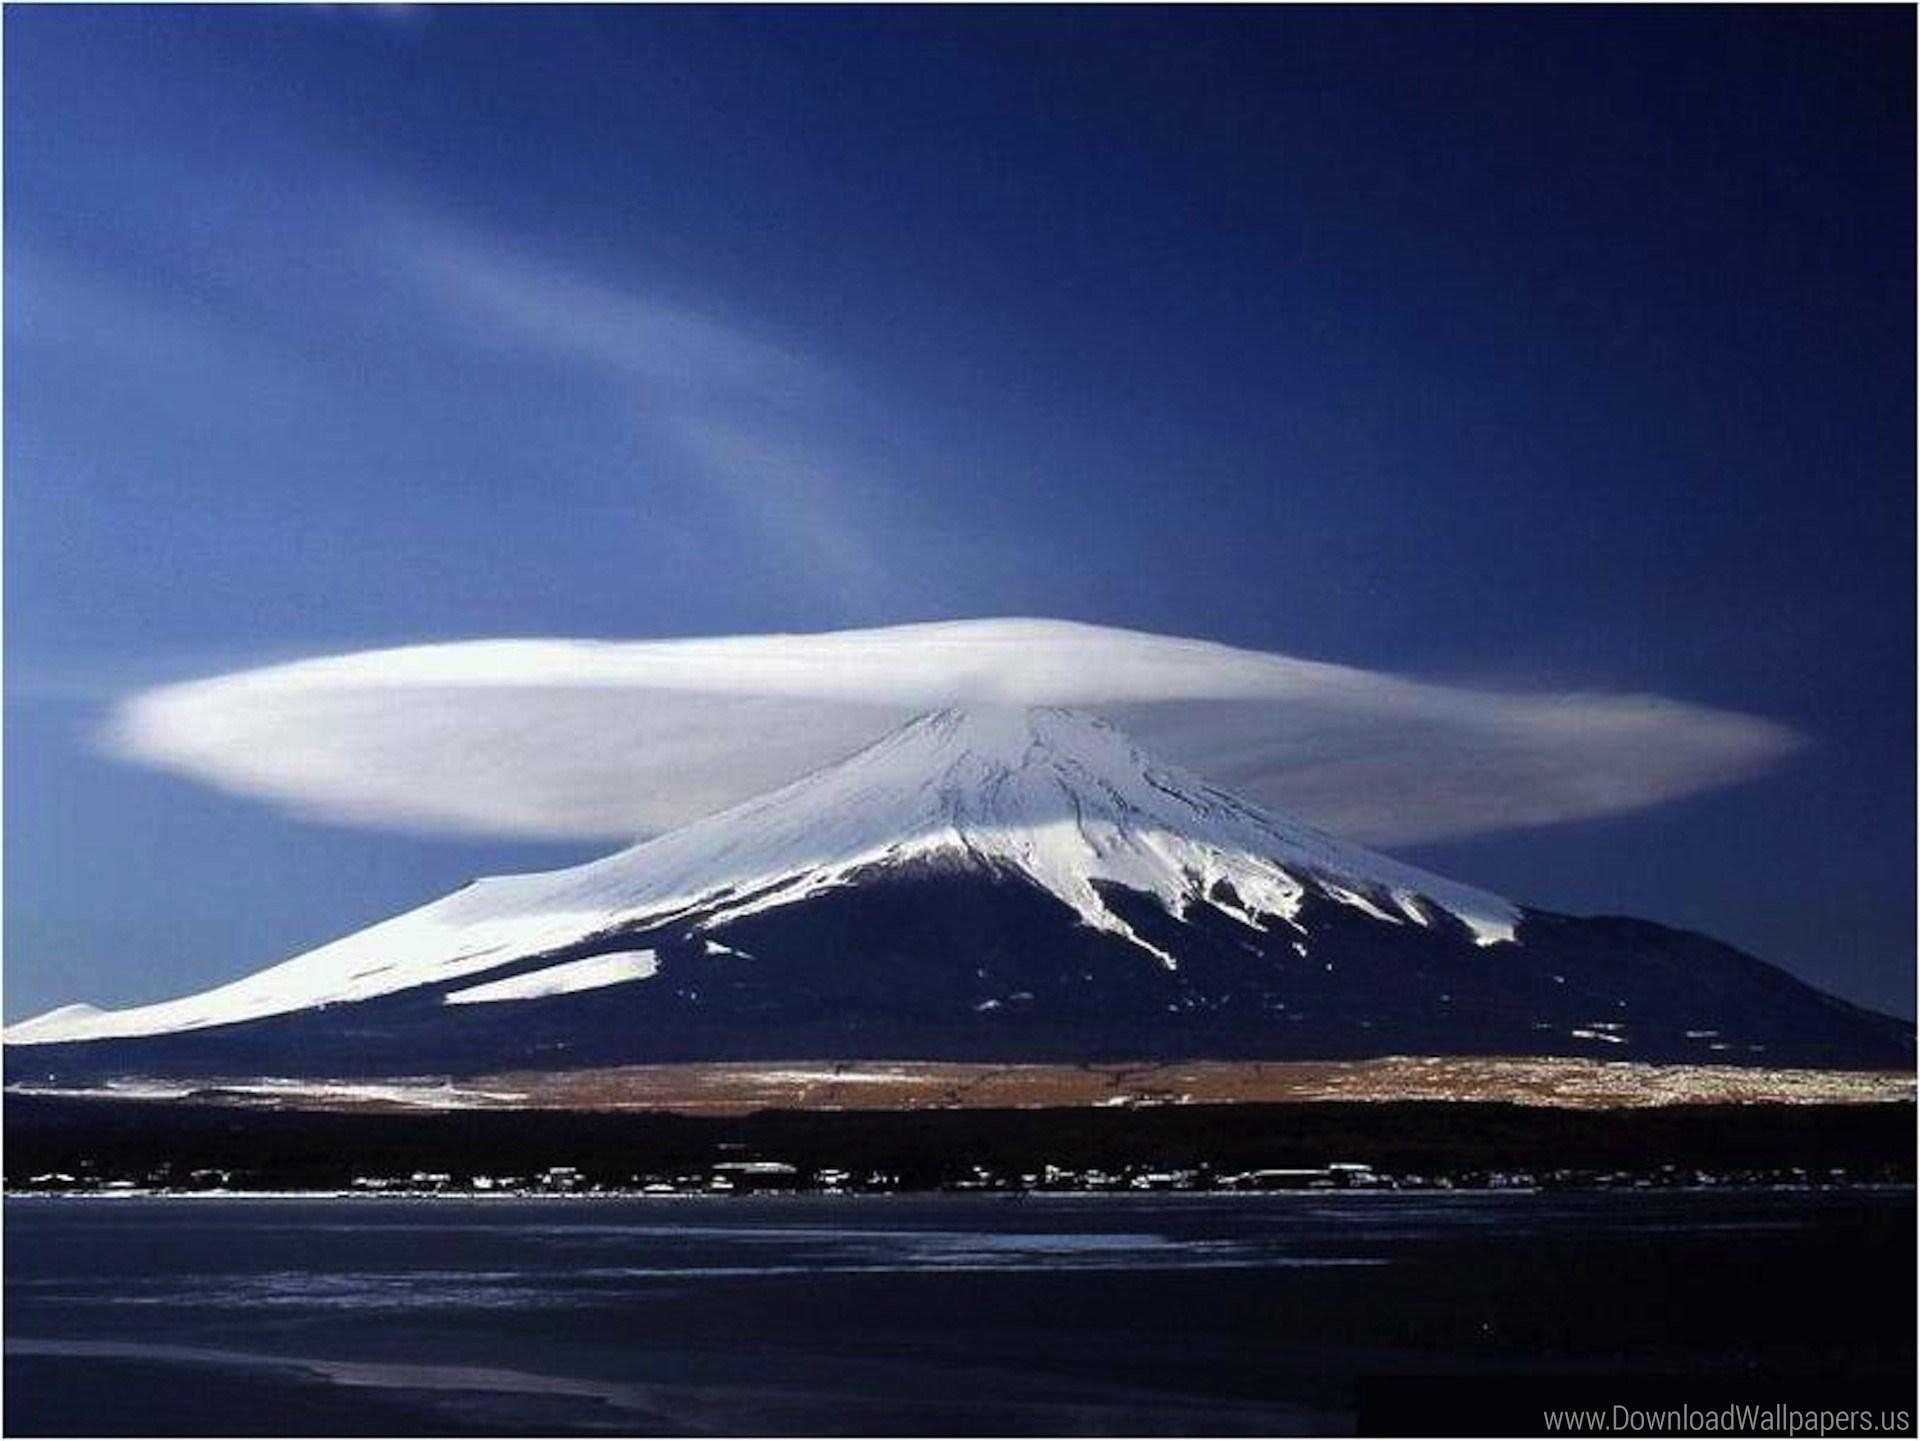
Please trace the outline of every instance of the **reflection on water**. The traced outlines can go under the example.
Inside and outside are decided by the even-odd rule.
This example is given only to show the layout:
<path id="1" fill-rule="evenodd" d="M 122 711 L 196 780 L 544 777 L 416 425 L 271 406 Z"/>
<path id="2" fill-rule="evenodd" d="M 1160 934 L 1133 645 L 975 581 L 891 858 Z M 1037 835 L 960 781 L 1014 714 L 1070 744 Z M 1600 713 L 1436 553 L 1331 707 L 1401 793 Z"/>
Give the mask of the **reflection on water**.
<path id="1" fill-rule="evenodd" d="M 1815 1366 L 1838 1354 L 1912 1362 L 1913 1331 L 1864 1319 L 1912 1312 L 1912 1191 L 1541 1196 L 1502 1194 L 1116 1198 L 871 1197 L 579 1200 L 8 1200 L 6 1428 L 13 1434 L 108 1432 L 906 1432 L 1264 1433 L 1348 1428 L 1355 1377 L 1387 1371 L 1600 1365 Z"/>

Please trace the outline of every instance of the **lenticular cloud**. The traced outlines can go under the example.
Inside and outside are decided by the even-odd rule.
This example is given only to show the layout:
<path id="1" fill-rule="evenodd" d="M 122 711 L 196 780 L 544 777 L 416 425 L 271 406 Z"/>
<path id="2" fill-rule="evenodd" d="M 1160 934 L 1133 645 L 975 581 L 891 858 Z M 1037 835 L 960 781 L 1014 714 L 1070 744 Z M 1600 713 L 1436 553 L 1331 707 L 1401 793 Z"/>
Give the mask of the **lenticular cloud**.
<path id="1" fill-rule="evenodd" d="M 132 697 L 115 714 L 105 737 L 114 753 L 319 818 L 374 827 L 474 835 L 622 840 L 666 830 L 834 762 L 920 712 L 948 708 L 1060 705 L 1104 715 L 1148 748 L 1223 786 L 1361 840 L 1384 844 L 1459 836 L 1630 811 L 1759 773 L 1801 742 L 1795 733 L 1765 720 L 1648 696 L 1514 694 L 1459 688 L 1187 639 L 1051 621 L 983 620 L 828 633 L 656 641 L 485 640 L 371 651 L 319 658 L 162 687 Z"/>

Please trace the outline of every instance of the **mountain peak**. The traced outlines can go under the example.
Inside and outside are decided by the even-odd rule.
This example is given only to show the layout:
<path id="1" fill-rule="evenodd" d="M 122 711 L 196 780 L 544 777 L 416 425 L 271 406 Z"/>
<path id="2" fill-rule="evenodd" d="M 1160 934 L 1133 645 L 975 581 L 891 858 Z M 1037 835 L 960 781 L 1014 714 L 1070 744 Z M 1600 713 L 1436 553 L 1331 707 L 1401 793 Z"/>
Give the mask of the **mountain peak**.
<path id="1" fill-rule="evenodd" d="M 460 1073 L 732 1058 L 1057 1059 L 1569 1054 L 1754 1063 L 1910 1061 L 1912 1028 L 1850 1008 L 1729 947 L 1643 922 L 1551 916 L 1415 869 L 1247 801 L 1149 753 L 1112 724 L 1067 710 L 992 705 L 924 713 L 843 759 L 776 789 L 582 867 L 489 879 L 216 990 L 118 1013 L 69 1008 L 9 1030 L 9 1064 L 46 1076 Z"/>
<path id="2" fill-rule="evenodd" d="M 1176 970 L 1178 958 L 1143 936 L 1107 902 L 1113 887 L 1151 898 L 1175 918 L 1202 900 L 1260 931 L 1293 921 L 1310 892 L 1394 925 L 1427 926 L 1450 914 L 1484 945 L 1512 939 L 1519 913 L 1509 902 L 1384 857 L 1231 795 L 1146 754 L 1112 724 L 1078 712 L 1046 707 L 978 706 L 922 714 L 847 758 L 762 796 L 588 864 L 559 871 L 484 879 L 428 905 L 200 996 L 122 1011 L 58 1012 L 13 1027 L 8 1040 L 37 1043 L 189 1030 L 464 979 L 608 933 L 642 929 L 678 915 L 698 934 L 856 883 L 876 873 L 908 866 L 974 870 L 1031 883 L 1069 908 L 1079 923 L 1125 940 L 1156 965 Z"/>
<path id="3" fill-rule="evenodd" d="M 1088 773 L 1137 774 L 1151 762 L 1128 738 L 1109 723 L 1087 713 L 1059 707 L 978 704 L 924 712 L 826 771 L 886 764 L 918 779 L 963 765 L 990 771 L 1023 770 L 1030 766 L 1069 763 Z"/>

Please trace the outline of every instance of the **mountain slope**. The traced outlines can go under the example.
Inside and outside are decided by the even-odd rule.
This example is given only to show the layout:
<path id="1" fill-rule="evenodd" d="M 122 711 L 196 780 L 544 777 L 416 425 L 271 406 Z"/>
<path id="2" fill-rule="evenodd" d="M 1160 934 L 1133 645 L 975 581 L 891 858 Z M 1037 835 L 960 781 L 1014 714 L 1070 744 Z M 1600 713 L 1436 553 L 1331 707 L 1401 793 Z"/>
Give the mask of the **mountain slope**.
<path id="1" fill-rule="evenodd" d="M 728 1056 L 865 1055 L 1072 1059 L 1097 1056 L 1547 1052 L 1709 1060 L 1883 1062 L 1911 1052 L 1911 1030 L 1840 1003 L 1737 951 L 1643 923 L 1546 916 L 1344 843 L 1151 759 L 1111 726 L 1067 711 L 1012 709 L 925 715 L 844 761 L 761 797 L 583 867 L 489 880 L 232 984 L 177 1001 L 111 1013 L 71 1006 L 8 1030 L 9 1064 L 52 1072 L 106 1068 L 408 1072 Z"/>

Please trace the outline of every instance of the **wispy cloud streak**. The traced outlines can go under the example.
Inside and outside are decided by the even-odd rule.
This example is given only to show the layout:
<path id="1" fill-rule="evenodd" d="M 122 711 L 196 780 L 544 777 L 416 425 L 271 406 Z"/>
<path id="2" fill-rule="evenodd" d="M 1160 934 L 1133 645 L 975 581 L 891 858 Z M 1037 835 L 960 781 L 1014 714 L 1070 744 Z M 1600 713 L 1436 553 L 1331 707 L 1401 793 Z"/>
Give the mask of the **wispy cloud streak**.
<path id="1" fill-rule="evenodd" d="M 830 389 L 826 367 L 715 317 L 634 289 L 609 285 L 458 232 L 409 226 L 401 231 L 400 254 L 449 301 L 509 328 L 523 340 L 562 358 L 583 362 L 648 385 L 684 404 L 750 400 L 785 408 L 819 398 Z"/>
<path id="2" fill-rule="evenodd" d="M 396 250 L 438 298 L 465 318 L 617 392 L 644 434 L 692 466 L 747 532 L 829 592 L 862 597 L 876 593 L 885 572 L 843 480 L 854 465 L 844 435 L 851 387 L 832 366 L 746 327 L 638 288 L 609 284 L 461 231 L 413 224 L 396 227 Z"/>

